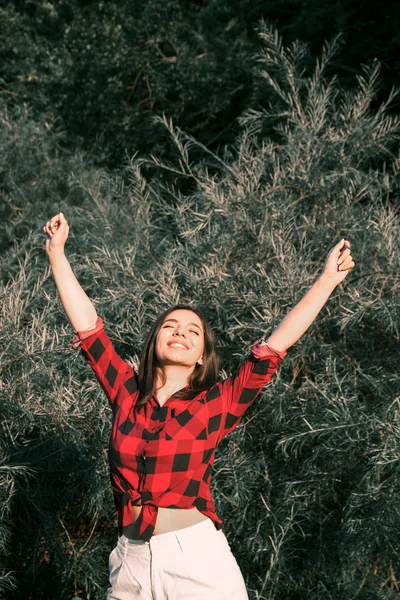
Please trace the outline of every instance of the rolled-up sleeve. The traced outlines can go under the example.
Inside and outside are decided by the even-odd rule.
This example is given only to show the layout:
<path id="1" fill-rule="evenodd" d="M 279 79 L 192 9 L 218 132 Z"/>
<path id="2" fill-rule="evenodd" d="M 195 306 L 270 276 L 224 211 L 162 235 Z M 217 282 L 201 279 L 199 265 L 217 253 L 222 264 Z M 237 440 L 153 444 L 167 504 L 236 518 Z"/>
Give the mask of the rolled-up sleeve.
<path id="1" fill-rule="evenodd" d="M 235 429 L 240 422 L 245 412 L 259 395 L 264 386 L 268 383 L 287 353 L 286 351 L 278 351 L 259 341 L 253 344 L 249 355 L 240 367 L 238 373 L 229 377 L 221 383 L 217 383 L 212 397 L 216 399 L 214 403 L 209 405 L 212 412 L 212 419 L 219 422 L 219 430 L 218 443 L 229 433 Z"/>
<path id="2" fill-rule="evenodd" d="M 137 389 L 136 375 L 133 368 L 118 355 L 111 341 L 104 328 L 104 324 L 102 318 L 98 316 L 95 326 L 88 330 L 76 331 L 71 345 L 74 350 L 80 348 L 85 358 L 90 366 L 112 405 L 122 384 L 125 384 L 126 392 Z"/>
<path id="3" fill-rule="evenodd" d="M 74 337 L 72 341 L 71 346 L 74 350 L 78 349 L 82 341 L 88 337 L 96 333 L 100 330 L 104 328 L 104 324 L 102 318 L 98 315 L 95 325 L 91 328 L 86 330 L 78 331 L 74 331 Z"/>
<path id="4" fill-rule="evenodd" d="M 287 355 L 287 351 L 279 351 L 274 349 L 265 342 L 264 337 L 253 344 L 251 350 L 253 354 L 256 358 L 263 358 L 271 354 L 283 358 Z"/>

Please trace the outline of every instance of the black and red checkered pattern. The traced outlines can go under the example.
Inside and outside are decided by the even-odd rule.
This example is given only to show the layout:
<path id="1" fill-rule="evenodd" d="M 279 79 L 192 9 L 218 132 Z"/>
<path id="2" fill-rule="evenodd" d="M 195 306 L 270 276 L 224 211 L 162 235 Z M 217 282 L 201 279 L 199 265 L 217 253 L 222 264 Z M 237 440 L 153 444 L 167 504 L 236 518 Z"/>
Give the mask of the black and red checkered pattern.
<path id="1" fill-rule="evenodd" d="M 158 507 L 187 509 L 195 507 L 214 522 L 217 529 L 222 529 L 222 521 L 216 514 L 210 490 L 211 475 L 216 447 L 226 435 L 235 429 L 249 406 L 269 381 L 287 352 L 274 350 L 260 341 L 253 344 L 250 354 L 240 367 L 237 374 L 215 384 L 191 400 L 182 400 L 172 395 L 161 407 L 155 395 L 144 406 L 136 407 L 139 392 L 137 376 L 132 367 L 120 358 L 105 330 L 103 320 L 99 316 L 93 329 L 76 333 L 71 346 L 75 349 L 79 347 L 95 374 L 106 394 L 113 412 L 113 419 L 109 451 L 110 474 L 118 520 L 119 535 L 124 534 L 127 538 L 149 540 L 155 529 Z M 142 506 L 139 518 L 134 522 L 133 505 Z"/>

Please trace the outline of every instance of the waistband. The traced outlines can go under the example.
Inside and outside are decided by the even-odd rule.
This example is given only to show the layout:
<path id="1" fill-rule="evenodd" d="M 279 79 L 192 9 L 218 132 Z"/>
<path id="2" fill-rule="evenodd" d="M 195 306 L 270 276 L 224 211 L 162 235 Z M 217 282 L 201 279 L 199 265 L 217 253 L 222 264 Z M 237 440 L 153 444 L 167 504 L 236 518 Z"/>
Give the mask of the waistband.
<path id="1" fill-rule="evenodd" d="M 184 544 L 185 540 L 192 543 L 198 540 L 206 538 L 209 539 L 213 536 L 221 536 L 223 530 L 217 530 L 212 520 L 208 518 L 194 525 L 188 526 L 182 529 L 155 535 L 153 535 L 149 541 L 137 540 L 132 540 L 123 535 L 119 536 L 117 545 L 123 554 L 136 554 L 141 552 L 146 553 L 149 547 L 152 548 L 163 546 L 167 547 L 178 540 Z"/>

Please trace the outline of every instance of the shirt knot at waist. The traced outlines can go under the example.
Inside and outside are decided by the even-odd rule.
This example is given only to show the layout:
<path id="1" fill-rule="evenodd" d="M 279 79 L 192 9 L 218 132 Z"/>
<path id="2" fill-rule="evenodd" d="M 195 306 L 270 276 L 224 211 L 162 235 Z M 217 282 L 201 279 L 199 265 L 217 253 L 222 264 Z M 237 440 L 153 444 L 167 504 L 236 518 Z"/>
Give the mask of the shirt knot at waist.
<path id="1" fill-rule="evenodd" d="M 122 492 L 114 490 L 114 494 L 119 497 L 119 501 L 123 507 L 127 507 L 129 504 L 135 506 L 146 505 L 150 505 L 157 506 L 152 504 L 153 496 L 151 492 L 146 490 L 139 492 L 135 490 L 128 491 Z"/>
<path id="2" fill-rule="evenodd" d="M 158 513 L 158 506 L 152 503 L 151 504 L 152 494 L 147 491 L 138 492 L 135 490 L 120 493 L 123 509 L 127 523 L 129 523 L 133 526 L 134 534 L 134 539 L 141 539 L 148 542 L 151 538 L 155 529 Z M 142 509 L 136 521 L 132 506 L 141 506 Z"/>

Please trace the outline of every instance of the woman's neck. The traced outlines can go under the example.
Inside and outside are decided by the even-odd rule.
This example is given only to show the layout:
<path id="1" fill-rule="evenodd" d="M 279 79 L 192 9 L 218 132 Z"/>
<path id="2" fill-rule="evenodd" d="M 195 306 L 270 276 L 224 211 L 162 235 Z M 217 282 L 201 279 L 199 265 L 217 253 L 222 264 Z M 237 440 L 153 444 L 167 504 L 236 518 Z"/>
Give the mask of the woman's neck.
<path id="1" fill-rule="evenodd" d="M 195 367 L 188 367 L 173 365 L 167 365 L 162 367 L 162 372 L 158 369 L 156 388 L 156 395 L 160 404 L 164 403 L 169 397 L 189 384 L 189 379 Z M 164 385 L 162 385 L 163 378 L 162 377 L 162 373 L 164 373 L 165 379 Z"/>

